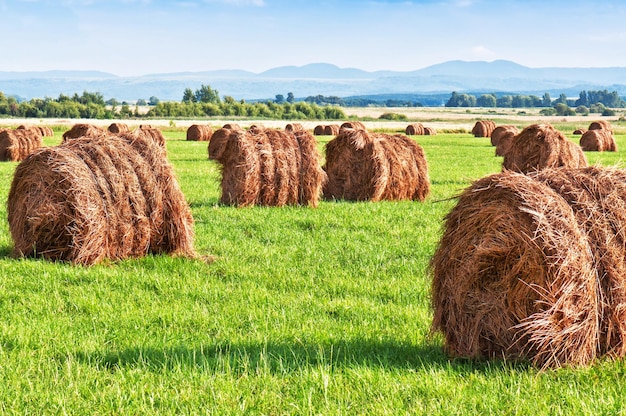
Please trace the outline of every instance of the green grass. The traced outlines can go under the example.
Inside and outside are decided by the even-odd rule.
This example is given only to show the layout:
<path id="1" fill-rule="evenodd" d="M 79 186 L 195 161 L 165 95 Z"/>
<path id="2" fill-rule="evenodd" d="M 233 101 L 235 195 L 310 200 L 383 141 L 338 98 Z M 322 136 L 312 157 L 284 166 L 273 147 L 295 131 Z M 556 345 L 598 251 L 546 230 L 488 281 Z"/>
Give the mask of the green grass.
<path id="1" fill-rule="evenodd" d="M 454 204 L 453 197 L 477 178 L 499 171 L 501 163 L 488 139 L 476 139 L 465 133 L 418 137 L 427 155 L 433 192 L 426 202 L 390 202 L 370 203 L 322 202 L 318 208 L 238 208 L 219 206 L 218 166 L 207 160 L 206 143 L 184 141 L 184 132 L 165 130 L 169 156 L 195 217 L 196 248 L 202 255 L 215 256 L 215 262 L 155 256 L 86 268 L 29 259 L 10 259 L 11 246 L 4 202 L 0 208 L 0 408 L 2 414 L 555 414 L 618 414 L 626 412 L 626 362 L 603 360 L 588 368 L 539 371 L 523 363 L 454 361 L 443 354 L 441 336 L 429 334 L 431 315 L 428 264 L 440 236 L 443 217 Z M 6 200 L 15 163 L 0 163 L 0 195 Z M 586 153 L 591 162 L 609 166 L 622 162 L 619 153 Z M 618 135 L 618 146 L 626 147 L 626 136 Z M 58 139 L 46 139 L 47 145 L 58 143 Z"/>

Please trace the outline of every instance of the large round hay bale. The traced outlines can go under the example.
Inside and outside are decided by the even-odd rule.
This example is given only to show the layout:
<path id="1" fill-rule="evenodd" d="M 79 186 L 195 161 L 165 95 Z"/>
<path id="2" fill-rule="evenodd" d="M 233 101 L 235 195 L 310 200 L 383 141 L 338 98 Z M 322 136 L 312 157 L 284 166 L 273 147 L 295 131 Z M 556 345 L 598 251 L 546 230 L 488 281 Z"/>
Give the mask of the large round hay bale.
<path id="1" fill-rule="evenodd" d="M 492 146 L 497 146 L 502 137 L 509 135 L 515 135 L 519 133 L 519 129 L 512 125 L 503 125 L 495 128 L 490 135 L 491 141 Z"/>
<path id="2" fill-rule="evenodd" d="M 405 134 L 408 135 L 424 135 L 425 131 L 424 127 L 422 123 L 413 123 L 408 125 L 407 125 L 405 129 Z"/>
<path id="3" fill-rule="evenodd" d="M 153 253 L 166 253 L 178 255 L 193 255 L 193 217 L 162 148 L 155 143 L 130 134 L 119 136 L 104 134 L 98 137 L 76 138 L 57 146 L 38 150 L 18 165 L 12 182 L 8 200 L 8 214 L 10 230 L 14 243 L 14 255 L 39 257 L 88 265 L 107 259 L 116 260 Z"/>
<path id="4" fill-rule="evenodd" d="M 299 145 L 301 164 L 300 162 L 298 192 L 298 203 L 301 205 L 309 205 L 317 208 L 319 199 L 321 197 L 323 189 L 328 179 L 326 172 L 322 168 L 320 162 L 320 156 L 317 147 L 317 142 L 313 136 L 308 131 L 296 131 L 294 134 Z"/>
<path id="5" fill-rule="evenodd" d="M 186 130 L 186 140 L 191 141 L 209 141 L 213 132 L 212 128 L 208 125 L 202 124 L 193 124 Z"/>
<path id="6" fill-rule="evenodd" d="M 607 130 L 611 132 L 613 132 L 613 130 L 610 122 L 606 120 L 598 120 L 600 121 L 595 121 L 591 123 L 590 124 L 588 130 Z"/>
<path id="7" fill-rule="evenodd" d="M 588 130 L 580 137 L 580 145 L 583 151 L 617 151 L 617 146 L 614 138 L 610 130 L 600 129 L 591 129 L 593 130 Z"/>
<path id="8" fill-rule="evenodd" d="M 114 122 L 109 125 L 107 130 L 111 133 L 116 134 L 129 132 L 130 130 L 129 126 L 127 124 L 119 122 Z"/>
<path id="9" fill-rule="evenodd" d="M 324 135 L 325 130 L 325 126 L 323 125 L 316 125 L 313 131 L 314 136 L 315 135 Z"/>
<path id="10" fill-rule="evenodd" d="M 73 139 L 85 137 L 99 137 L 103 134 L 104 130 L 97 126 L 91 124 L 81 123 L 77 123 L 72 126 L 69 130 L 63 133 L 62 137 L 64 142 L 68 140 Z"/>
<path id="11" fill-rule="evenodd" d="M 324 169 L 329 177 L 323 196 L 328 199 L 341 199 L 361 201 L 397 200 L 410 199 L 423 201 L 429 193 L 430 187 L 426 161 L 422 148 L 414 141 L 403 135 L 390 135 L 370 133 L 362 129 L 352 129 L 342 128 L 336 138 L 326 144 L 326 162 Z"/>
<path id="12" fill-rule="evenodd" d="M 578 128 L 573 131 L 573 134 L 577 135 L 581 135 L 585 133 L 587 130 L 583 128 Z"/>
<path id="13" fill-rule="evenodd" d="M 340 126 L 336 124 L 331 124 L 333 125 L 326 125 L 324 131 L 324 135 L 335 136 L 338 134 L 339 134 Z"/>
<path id="14" fill-rule="evenodd" d="M 613 177 L 593 167 L 578 169 L 548 169 L 528 176 L 508 171 L 478 180 L 461 195 L 456 206 L 446 217 L 444 234 L 431 261 L 434 276 L 432 289 L 434 313 L 433 330 L 444 333 L 446 351 L 453 356 L 476 358 L 525 358 L 540 366 L 557 366 L 567 364 L 587 364 L 604 352 L 624 354 L 626 297 L 624 282 L 626 247 L 623 232 L 626 222 L 623 212 L 626 201 L 626 175 L 622 172 Z M 612 182 L 620 189 L 614 192 Z"/>
<path id="15" fill-rule="evenodd" d="M 305 129 L 301 123 L 290 123 L 285 126 L 285 130 L 291 132 L 300 131 L 304 131 Z"/>
<path id="16" fill-rule="evenodd" d="M 350 121 L 348 122 L 344 122 L 344 123 L 340 125 L 340 130 L 345 129 L 354 129 L 367 130 L 366 126 L 361 122 L 359 121 Z"/>
<path id="17" fill-rule="evenodd" d="M 513 138 L 509 148 L 504 154 L 503 169 L 524 173 L 554 167 L 584 167 L 588 165 L 587 160 L 580 146 L 570 141 L 560 132 L 548 124 L 534 124 L 525 128 Z"/>
<path id="18" fill-rule="evenodd" d="M 433 136 L 437 134 L 437 130 L 433 127 L 428 126 L 424 126 L 423 129 L 424 130 L 423 135 L 428 135 Z"/>
<path id="19" fill-rule="evenodd" d="M 490 137 L 492 132 L 496 127 L 495 122 L 488 120 L 478 120 L 475 124 L 471 132 L 475 137 Z"/>
<path id="20" fill-rule="evenodd" d="M 0 161 L 22 161 L 30 154 L 39 148 L 43 146 L 42 135 L 38 129 L 17 129 L 13 130 L 8 129 L 0 131 Z"/>
<path id="21" fill-rule="evenodd" d="M 142 125 L 134 131 L 134 135 L 138 137 L 151 140 L 163 147 L 165 147 L 166 141 L 165 137 L 162 133 L 158 128 L 148 127 L 148 125 Z"/>

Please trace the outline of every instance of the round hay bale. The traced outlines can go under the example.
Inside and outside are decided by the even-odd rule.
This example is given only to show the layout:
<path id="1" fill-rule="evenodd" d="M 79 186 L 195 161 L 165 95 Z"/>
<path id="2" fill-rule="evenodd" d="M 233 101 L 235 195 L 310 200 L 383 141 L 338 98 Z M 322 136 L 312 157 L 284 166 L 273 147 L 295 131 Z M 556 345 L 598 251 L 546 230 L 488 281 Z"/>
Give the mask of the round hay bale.
<path id="1" fill-rule="evenodd" d="M 423 201 L 429 192 L 430 186 L 423 149 L 408 137 L 401 135 L 389 135 L 369 133 L 365 130 L 342 128 L 336 138 L 326 144 L 326 163 L 324 168 L 329 178 L 323 192 L 326 199 L 341 199 L 361 201 L 365 200 L 378 201 L 383 199 L 390 200 L 411 199 Z"/>
<path id="2" fill-rule="evenodd" d="M 153 141 L 165 149 L 166 140 L 164 136 L 160 130 L 156 128 L 148 127 L 147 125 L 143 125 L 136 129 L 134 133 L 137 137 L 151 140 Z"/>
<path id="3" fill-rule="evenodd" d="M 575 130 L 574 129 L 573 134 L 577 135 L 581 135 L 585 133 L 587 130 L 583 128 L 579 128 Z"/>
<path id="4" fill-rule="evenodd" d="M 340 131 L 343 129 L 354 129 L 367 130 L 366 126 L 361 122 L 357 121 L 351 121 L 349 122 L 344 122 L 344 123 L 340 125 Z"/>
<path id="5" fill-rule="evenodd" d="M 305 129 L 301 123 L 290 123 L 285 126 L 285 130 L 289 132 L 302 131 L 306 130 Z"/>
<path id="6" fill-rule="evenodd" d="M 499 126 L 495 128 L 492 132 L 490 136 L 491 138 L 491 142 L 492 146 L 497 146 L 499 142 L 504 136 L 509 135 L 516 135 L 519 133 L 519 129 L 512 125 L 502 125 L 504 126 Z"/>
<path id="7" fill-rule="evenodd" d="M 432 298 L 434 313 L 432 329 L 444 333 L 446 352 L 453 356 L 477 359 L 488 358 L 527 359 L 540 366 L 557 366 L 565 363 L 585 365 L 596 357 L 599 331 L 597 309 L 601 301 L 597 292 L 597 283 L 589 241 L 578 226 L 572 209 L 560 195 L 545 184 L 522 174 L 508 171 L 478 180 L 460 196 L 457 205 L 446 217 L 444 234 L 431 261 L 433 275 Z"/>
<path id="8" fill-rule="evenodd" d="M 223 125 L 223 128 L 228 129 L 241 129 L 240 125 L 239 125 L 235 123 L 227 123 Z"/>
<path id="9" fill-rule="evenodd" d="M 610 151 L 614 152 L 617 151 L 617 146 L 614 138 L 610 130 L 600 129 L 593 129 L 585 132 L 580 139 L 580 145 L 583 151 Z"/>
<path id="10" fill-rule="evenodd" d="M 114 122 L 109 125 L 107 130 L 111 133 L 116 134 L 129 132 L 130 130 L 129 126 L 127 124 L 118 122 Z"/>
<path id="11" fill-rule="evenodd" d="M 611 132 L 612 134 L 613 130 L 610 122 L 606 120 L 601 120 L 599 121 L 595 121 L 591 123 L 590 124 L 588 130 L 607 130 Z"/>
<path id="12" fill-rule="evenodd" d="M 18 129 L 12 130 L 8 129 L 0 131 L 0 161 L 22 161 L 30 154 L 39 148 L 43 146 L 42 136 L 38 129 L 32 129 Z"/>
<path id="13" fill-rule="evenodd" d="M 89 124 L 83 123 L 79 123 L 73 125 L 69 130 L 63 133 L 62 137 L 64 142 L 68 140 L 73 139 L 85 137 L 99 137 L 103 134 L 104 130 L 97 126 Z"/>
<path id="14" fill-rule="evenodd" d="M 490 137 L 492 132 L 496 127 L 495 122 L 488 120 L 478 120 L 475 124 L 471 132 L 475 137 Z"/>
<path id="15" fill-rule="evenodd" d="M 408 125 L 405 129 L 405 134 L 408 135 L 424 135 L 425 131 L 424 126 L 420 123 L 413 123 Z"/>
<path id="16" fill-rule="evenodd" d="M 118 136 L 104 134 L 98 137 L 73 139 L 55 147 L 39 149 L 17 166 L 9 194 L 8 208 L 9 224 L 14 244 L 14 255 L 40 257 L 50 260 L 70 261 L 77 264 L 92 265 L 105 259 L 116 260 L 153 253 L 164 253 L 193 256 L 193 218 L 162 148 L 153 142 L 132 135 Z"/>
<path id="17" fill-rule="evenodd" d="M 294 133 L 298 144 L 301 161 L 299 174 L 298 195 L 298 204 L 303 205 L 308 205 L 312 207 L 317 207 L 324 187 L 328 179 L 326 172 L 322 168 L 320 162 L 321 158 L 317 148 L 317 142 L 312 134 L 306 131 L 296 131 Z"/>
<path id="18" fill-rule="evenodd" d="M 505 134 L 500 137 L 495 149 L 495 156 L 504 156 L 508 152 L 511 147 L 513 141 L 515 140 L 516 134 L 509 133 L 511 134 Z"/>
<path id="19" fill-rule="evenodd" d="M 424 126 L 424 135 L 428 135 L 433 136 L 437 134 L 437 130 L 433 127 Z"/>
<path id="20" fill-rule="evenodd" d="M 324 135 L 325 130 L 325 126 L 323 125 L 316 125 L 313 131 L 314 136 L 315 135 Z"/>
<path id="21" fill-rule="evenodd" d="M 339 134 L 340 126 L 336 124 L 331 124 L 333 125 L 326 125 L 324 129 L 324 135 L 335 136 L 338 134 Z"/>
<path id="22" fill-rule="evenodd" d="M 570 141 L 560 132 L 548 124 L 534 124 L 525 128 L 512 139 L 510 146 L 504 155 L 503 168 L 523 173 L 554 167 L 584 167 L 588 165 L 587 160 L 580 146 Z"/>
<path id="23" fill-rule="evenodd" d="M 209 141 L 213 132 L 212 128 L 208 125 L 200 124 L 193 124 L 187 129 L 186 134 L 186 140 L 191 141 Z"/>

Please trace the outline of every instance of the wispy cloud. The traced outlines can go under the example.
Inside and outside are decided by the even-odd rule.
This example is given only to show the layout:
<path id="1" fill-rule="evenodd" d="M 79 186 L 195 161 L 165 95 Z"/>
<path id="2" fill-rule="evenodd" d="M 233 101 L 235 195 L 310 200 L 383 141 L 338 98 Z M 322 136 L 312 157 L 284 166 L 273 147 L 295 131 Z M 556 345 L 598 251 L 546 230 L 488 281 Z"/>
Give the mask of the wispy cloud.
<path id="1" fill-rule="evenodd" d="M 479 45 L 471 48 L 471 53 L 474 57 L 482 59 L 493 59 L 496 55 L 496 53 L 483 45 Z"/>

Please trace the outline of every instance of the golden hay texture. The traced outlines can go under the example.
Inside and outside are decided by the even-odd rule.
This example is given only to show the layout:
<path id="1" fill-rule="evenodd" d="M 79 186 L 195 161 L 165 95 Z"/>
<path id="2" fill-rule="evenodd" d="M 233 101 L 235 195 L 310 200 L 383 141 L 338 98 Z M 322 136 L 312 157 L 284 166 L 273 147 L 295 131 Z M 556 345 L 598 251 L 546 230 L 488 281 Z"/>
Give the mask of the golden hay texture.
<path id="1" fill-rule="evenodd" d="M 432 298 L 434 313 L 432 329 L 444 333 L 446 350 L 452 357 L 526 359 L 538 366 L 585 365 L 603 355 L 626 357 L 626 216 L 626 171 L 610 168 L 588 167 L 576 169 L 564 168 L 548 169 L 528 175 L 508 171 L 478 180 L 461 195 L 456 206 L 446 217 L 444 234 L 431 261 L 433 275 Z"/>
<path id="2" fill-rule="evenodd" d="M 145 139 L 149 139 L 153 141 L 164 148 L 166 143 L 165 138 L 161 131 L 157 128 L 150 127 L 147 125 L 140 125 L 138 129 L 133 132 L 134 136 Z"/>
<path id="3" fill-rule="evenodd" d="M 599 121 L 595 121 L 591 123 L 590 124 L 588 130 L 607 130 L 611 132 L 613 132 L 613 130 L 610 122 L 606 120 L 601 120 Z"/>
<path id="4" fill-rule="evenodd" d="M 413 123 L 406 126 L 405 130 L 405 134 L 408 135 L 424 135 L 425 133 L 425 129 L 422 123 Z"/>
<path id="5" fill-rule="evenodd" d="M 221 184 L 222 190 L 221 203 L 240 206 L 261 205 L 266 206 L 303 205 L 317 206 L 322 188 L 326 180 L 326 174 L 321 168 L 315 139 L 311 133 L 303 130 L 289 132 L 257 126 L 246 131 L 239 129 L 219 129 L 213 134 L 208 147 L 209 158 L 220 162 L 222 175 Z"/>
<path id="6" fill-rule="evenodd" d="M 511 135 L 515 136 L 519 133 L 519 129 L 512 125 L 503 125 L 501 126 L 497 126 L 492 132 L 490 136 L 492 146 L 497 146 L 501 139 L 505 136 Z"/>
<path id="7" fill-rule="evenodd" d="M 193 218 L 163 149 L 156 143 L 130 135 L 119 136 L 104 134 L 100 136 L 72 139 L 56 147 L 41 148 L 18 165 L 10 188 L 8 200 L 8 221 L 14 244 L 14 256 L 40 257 L 86 265 L 96 264 L 106 259 L 116 260 L 153 253 L 193 256 Z"/>
<path id="8" fill-rule="evenodd" d="M 610 151 L 614 152 L 617 151 L 617 146 L 614 138 L 610 130 L 601 129 L 601 130 L 594 129 L 586 131 L 580 138 L 580 146 L 585 151 Z"/>
<path id="9" fill-rule="evenodd" d="M 325 127 L 324 125 L 318 125 L 314 127 L 313 134 L 315 135 L 324 135 Z"/>
<path id="10" fill-rule="evenodd" d="M 338 133 L 339 135 L 340 125 L 334 124 L 330 125 L 326 125 L 324 131 L 324 135 L 329 135 L 336 136 Z"/>
<path id="11" fill-rule="evenodd" d="M 425 155 L 422 148 L 416 142 L 404 135 L 393 135 L 370 133 L 365 130 L 342 128 L 337 137 L 327 143 L 325 147 L 326 161 L 324 168 L 328 176 L 328 182 L 324 190 L 324 197 L 328 199 L 341 199 L 361 201 L 366 200 L 376 201 L 383 200 L 424 200 L 430 192 L 430 183 Z"/>
<path id="12" fill-rule="evenodd" d="M 354 129 L 367 130 L 366 126 L 361 122 L 357 121 L 351 121 L 349 122 L 344 122 L 344 123 L 340 125 L 340 131 L 343 129 Z"/>
<path id="13" fill-rule="evenodd" d="M 12 130 L 8 129 L 0 131 L 0 161 L 21 161 L 37 149 L 43 146 L 43 142 L 42 135 L 39 129 L 18 129 Z"/>
<path id="14" fill-rule="evenodd" d="M 304 131 L 305 129 L 301 123 L 290 123 L 285 126 L 285 130 L 288 131 L 292 132 L 299 131 Z"/>
<path id="15" fill-rule="evenodd" d="M 193 124 L 186 130 L 186 140 L 191 141 L 209 141 L 213 133 L 213 129 L 209 125 L 203 124 Z"/>
<path id="16" fill-rule="evenodd" d="M 577 135 L 581 135 L 585 133 L 587 130 L 583 128 L 579 128 L 575 130 L 574 129 L 573 134 Z"/>
<path id="17" fill-rule="evenodd" d="M 109 125 L 107 130 L 111 133 L 116 134 L 129 132 L 130 130 L 129 126 L 127 124 L 118 122 L 115 122 Z"/>
<path id="18" fill-rule="evenodd" d="M 509 148 L 504 154 L 503 169 L 513 170 L 517 172 L 526 173 L 536 170 L 555 167 L 584 167 L 588 165 L 587 160 L 580 146 L 567 139 L 564 135 L 549 124 L 534 124 L 525 128 L 513 138 Z"/>
<path id="19" fill-rule="evenodd" d="M 496 127 L 495 122 L 488 120 L 478 120 L 475 124 L 471 132 L 475 137 L 490 137 L 492 132 Z"/>
<path id="20" fill-rule="evenodd" d="M 437 130 L 433 127 L 424 126 L 424 130 L 423 135 L 428 135 L 432 136 L 437 134 Z"/>
<path id="21" fill-rule="evenodd" d="M 104 130 L 97 126 L 89 124 L 82 123 L 78 123 L 73 125 L 70 130 L 63 133 L 63 142 L 66 142 L 67 140 L 85 137 L 99 137 L 103 134 Z"/>

